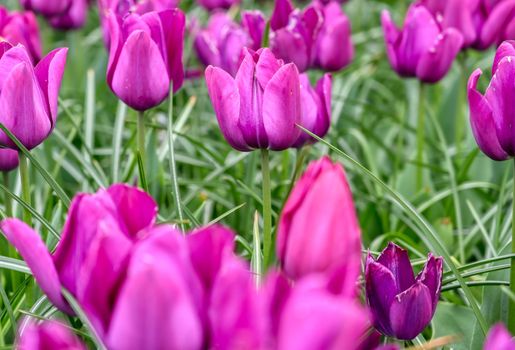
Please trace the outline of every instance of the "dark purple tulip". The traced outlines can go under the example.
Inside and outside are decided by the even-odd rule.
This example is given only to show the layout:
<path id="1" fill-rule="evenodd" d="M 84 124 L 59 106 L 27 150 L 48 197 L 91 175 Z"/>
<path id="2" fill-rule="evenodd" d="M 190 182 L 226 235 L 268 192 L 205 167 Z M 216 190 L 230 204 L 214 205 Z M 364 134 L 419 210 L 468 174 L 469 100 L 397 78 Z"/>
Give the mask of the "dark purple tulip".
<path id="1" fill-rule="evenodd" d="M 301 73 L 314 64 L 316 53 L 316 42 L 319 31 L 323 23 L 323 14 L 317 9 L 321 6 L 311 5 L 307 7 L 302 11 L 295 9 L 289 0 L 276 0 L 274 10 L 270 22 L 270 47 L 276 56 L 288 62 L 293 62 L 298 68 Z M 342 43 L 337 44 L 342 46 Z"/>
<path id="2" fill-rule="evenodd" d="M 38 24 L 36 19 L 33 13 L 28 11 L 24 12 L 8 12 L 6 8 L 0 6 L 0 37 L 14 46 L 21 44 L 26 48 L 34 62 L 38 62 L 41 58 L 41 42 Z"/>
<path id="3" fill-rule="evenodd" d="M 143 111 L 159 105 L 169 95 L 170 81 L 172 81 L 174 93 L 182 86 L 183 78 L 183 71 L 182 58 L 185 18 L 184 14 L 178 9 L 157 12 L 150 12 L 143 15 L 131 14 L 123 18 L 114 14 L 108 14 L 110 41 L 110 50 L 107 72 L 107 81 L 113 92 L 124 102 L 131 107 L 139 111 Z"/>
<path id="4" fill-rule="evenodd" d="M 17 343 L 16 349 L 21 350 L 84 350 L 87 348 L 81 342 L 78 337 L 71 332 L 69 328 L 58 322 L 54 321 L 45 321 L 44 323 L 38 324 L 29 323 Z"/>
<path id="5" fill-rule="evenodd" d="M 301 120 L 300 125 L 321 138 L 325 136 L 329 129 L 331 118 L 331 88 L 332 84 L 330 75 L 326 74 L 319 80 L 315 88 L 312 88 L 307 74 L 300 74 L 301 90 Z M 316 140 L 306 133 L 302 132 L 293 147 L 300 147 L 309 142 L 313 142 Z"/>
<path id="6" fill-rule="evenodd" d="M 206 66 L 210 65 L 221 68 L 235 77 L 244 55 L 243 48 L 248 47 L 258 51 L 261 45 L 261 37 L 257 37 L 254 41 L 245 27 L 238 26 L 226 13 L 219 12 L 212 15 L 206 28 L 198 31 L 195 36 L 194 43 L 195 50 L 200 61 Z M 247 24 L 256 27 L 264 28 L 265 20 L 263 16 L 259 13 L 255 18 L 252 14 L 243 14 Z"/>
<path id="7" fill-rule="evenodd" d="M 403 28 L 399 30 L 391 20 L 389 12 L 385 10 L 382 14 L 382 22 L 388 58 L 393 69 L 400 75 L 404 77 L 416 77 L 424 82 L 435 83 L 444 77 L 450 69 L 452 63 L 463 44 L 463 37 L 460 32 L 453 28 L 441 29 L 433 16 L 425 6 L 414 4 L 408 10 Z"/>
<path id="8" fill-rule="evenodd" d="M 13 150 L 4 148 L 5 149 L 0 149 L 0 171 L 7 172 L 13 170 L 18 167 L 19 164 L 18 151 Z"/>
<path id="9" fill-rule="evenodd" d="M 323 13 L 323 23 L 318 34 L 316 42 L 315 66 L 327 71 L 336 71 L 340 70 L 349 64 L 352 60 L 354 56 L 354 47 L 352 42 L 350 22 L 344 12 L 343 12 L 339 3 L 333 1 L 321 8 L 321 13 Z"/>
<path id="10" fill-rule="evenodd" d="M 484 344 L 483 350 L 515 350 L 515 341 L 512 336 L 504 326 L 502 323 L 498 323 L 491 328 L 487 336 L 486 340 Z"/>
<path id="11" fill-rule="evenodd" d="M 274 150 L 283 150 L 292 146 L 300 134 L 300 130 L 295 125 L 300 122 L 301 115 L 299 74 L 296 66 L 292 63 L 284 64 L 281 60 L 277 60 L 271 51 L 265 48 L 254 52 L 250 50 L 244 49 L 244 57 L 235 78 L 221 68 L 210 66 L 205 71 L 207 87 L 222 133 L 229 144 L 234 148 L 241 151 L 248 151 L 259 148 L 268 148 Z"/>
<path id="12" fill-rule="evenodd" d="M 443 262 L 441 257 L 436 258 L 430 253 L 427 261 L 422 271 L 415 278 L 407 251 L 390 242 L 387 247 L 375 261 L 369 252 L 366 262 L 365 273 L 367 301 L 372 313 L 376 329 L 385 335 L 405 340 L 411 340 L 421 333 L 433 317 L 438 302 L 441 286 Z"/>
<path id="13" fill-rule="evenodd" d="M 34 67 L 31 57 L 26 48 L 19 45 L 14 47 L 6 42 L 0 42 L 0 122 L 15 135 L 26 148 L 33 149 L 48 137 L 56 123 L 57 113 L 58 95 L 65 66 L 67 53 L 67 48 L 57 49 L 51 52 Z M 6 147 L 18 149 L 5 133 L 0 132 L 0 144 Z"/>
<path id="14" fill-rule="evenodd" d="M 483 96 L 477 89 L 477 82 L 482 73 L 481 69 L 476 69 L 469 78 L 468 87 L 468 97 L 470 112 L 470 121 L 473 133 L 479 147 L 486 155 L 495 160 L 504 160 L 515 155 L 515 146 L 514 137 L 515 133 L 513 108 L 511 107 L 511 103 L 514 93 L 512 81 L 515 73 L 515 41 L 505 41 L 498 49 L 496 53 L 492 69 L 493 77 Z"/>
<path id="15" fill-rule="evenodd" d="M 359 225 L 355 210 L 351 192 L 342 166 L 325 157 L 317 161 L 312 162 L 294 187 L 284 207 L 279 220 L 277 238 L 277 255 L 284 272 L 290 279 L 297 280 L 308 275 L 320 273 L 332 278 L 332 289 L 339 293 L 347 295 L 354 295 L 356 291 L 356 284 L 361 268 L 361 237 Z M 320 225 L 321 221 L 328 224 Z"/>
<path id="16" fill-rule="evenodd" d="M 231 6 L 239 4 L 242 0 L 198 0 L 198 3 L 207 10 L 210 11 L 218 9 L 229 9 Z"/>

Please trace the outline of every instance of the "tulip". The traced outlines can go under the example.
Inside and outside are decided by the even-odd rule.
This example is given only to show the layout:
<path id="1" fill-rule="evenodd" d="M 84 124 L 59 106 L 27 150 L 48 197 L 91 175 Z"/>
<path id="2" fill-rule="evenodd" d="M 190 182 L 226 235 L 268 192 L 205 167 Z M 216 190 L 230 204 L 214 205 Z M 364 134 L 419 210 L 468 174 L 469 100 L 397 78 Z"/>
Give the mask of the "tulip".
<path id="1" fill-rule="evenodd" d="M 206 29 L 201 30 L 195 35 L 194 44 L 195 50 L 200 61 L 205 65 L 210 65 L 221 68 L 233 76 L 235 76 L 243 58 L 243 48 L 248 47 L 255 50 L 259 49 L 261 42 L 261 37 L 258 38 L 259 41 L 254 41 L 246 30 L 231 20 L 227 14 L 220 12 L 212 15 Z M 264 27 L 265 19 L 260 13 L 257 18 L 251 20 L 250 15 L 244 17 L 249 25 Z M 249 23 L 254 20 L 260 23 Z"/>
<path id="2" fill-rule="evenodd" d="M 334 278 L 332 284 L 334 289 L 342 294 L 353 295 L 356 290 L 356 283 L 361 267 L 361 238 L 359 225 L 354 206 L 351 192 L 342 166 L 331 161 L 327 156 L 317 161 L 312 162 L 294 187 L 284 207 L 279 220 L 277 238 L 277 254 L 282 268 L 287 276 L 295 280 L 313 273 L 320 273 Z"/>
<path id="3" fill-rule="evenodd" d="M 515 341 L 507 330 L 502 323 L 498 323 L 491 328 L 487 336 L 483 349 L 486 350 L 515 350 Z"/>
<path id="4" fill-rule="evenodd" d="M 385 10 L 382 14 L 382 24 L 385 37 L 387 55 L 393 69 L 400 75 L 404 77 L 416 77 L 424 82 L 435 83 L 446 75 L 463 43 L 463 37 L 459 31 L 453 28 L 448 28 L 441 30 L 433 15 L 429 12 L 427 8 L 421 5 L 415 4 L 409 7 L 403 29 L 399 30 L 391 20 L 389 12 Z"/>
<path id="5" fill-rule="evenodd" d="M 241 0 L 198 0 L 198 3 L 208 11 L 212 11 L 216 9 L 229 9 L 231 6 L 240 4 Z"/>
<path id="6" fill-rule="evenodd" d="M 315 61 L 315 66 L 327 71 L 336 71 L 340 70 L 346 66 L 352 61 L 354 54 L 354 47 L 352 42 L 350 22 L 338 3 L 333 1 L 320 9 L 323 14 L 323 22 L 316 40 Z"/>
<path id="7" fill-rule="evenodd" d="M 114 93 L 124 102 L 131 107 L 139 111 L 143 111 L 159 105 L 169 94 L 170 81 L 173 81 L 173 91 L 175 92 L 181 87 L 183 80 L 182 54 L 185 19 L 184 14 L 177 9 L 158 12 L 150 12 L 143 15 L 131 14 L 123 18 L 114 14 L 108 14 L 110 42 L 110 49 L 107 73 L 107 82 Z"/>
<path id="8" fill-rule="evenodd" d="M 20 0 L 21 4 L 26 10 L 36 12 L 48 17 L 57 16 L 63 14 L 71 5 L 73 0 Z"/>
<path id="9" fill-rule="evenodd" d="M 289 0 L 276 0 L 275 7 L 270 22 L 270 47 L 276 56 L 288 62 L 293 62 L 298 67 L 299 71 L 303 72 L 313 65 L 315 59 L 316 49 L 316 41 L 319 30 L 323 22 L 323 14 L 316 8 L 319 6 L 311 5 L 302 11 L 295 9 Z"/>
<path id="10" fill-rule="evenodd" d="M 8 172 L 18 167 L 19 163 L 18 152 L 14 150 L 8 149 L 0 149 L 0 171 L 4 172 Z"/>
<path id="11" fill-rule="evenodd" d="M 261 12 L 257 10 L 251 11 L 243 11 L 241 15 L 241 24 L 250 37 L 252 43 L 250 47 L 257 51 L 261 47 L 263 40 L 264 33 L 266 25 L 266 21 L 264 16 Z"/>
<path id="12" fill-rule="evenodd" d="M 282 60 L 277 60 L 270 50 L 265 48 L 254 52 L 250 50 L 244 49 L 244 57 L 235 78 L 221 68 L 210 66 L 205 71 L 207 87 L 222 133 L 229 144 L 234 148 L 241 151 L 249 151 L 256 148 L 278 150 L 283 150 L 292 146 L 300 134 L 300 130 L 295 125 L 300 122 L 301 113 L 299 72 L 293 63 L 283 64 Z"/>
<path id="13" fill-rule="evenodd" d="M 47 138 L 55 125 L 57 114 L 57 100 L 66 61 L 67 49 L 63 48 L 54 50 L 45 57 L 34 67 L 27 49 L 21 46 L 12 46 L 6 42 L 0 42 L 0 122 L 15 135 L 26 148 L 33 149 Z M 14 149 L 18 148 L 4 132 L 0 132 L 0 145 Z"/>
<path id="14" fill-rule="evenodd" d="M 500 46 L 496 53 L 492 70 L 493 76 L 490 84 L 483 96 L 477 89 L 477 83 L 482 73 L 481 69 L 476 69 L 469 78 L 468 85 L 468 98 L 470 110 L 470 122 L 474 136 L 479 147 L 486 155 L 495 160 L 504 160 L 515 155 L 515 144 L 513 141 L 514 130 L 513 129 L 513 117 L 509 108 L 513 90 L 511 82 L 511 75 L 515 70 L 515 41 L 507 41 Z"/>
<path id="15" fill-rule="evenodd" d="M 373 315 L 374 325 L 384 335 L 405 340 L 411 340 L 421 333 L 433 317 L 438 301 L 441 286 L 443 261 L 441 257 L 436 258 L 430 253 L 427 261 L 422 271 L 415 278 L 410 262 L 407 251 L 390 242 L 387 247 L 375 261 L 369 252 L 365 269 L 366 291 L 367 301 Z"/>
<path id="16" fill-rule="evenodd" d="M 88 10 L 88 0 L 71 0 L 71 4 L 66 11 L 58 15 L 49 17 L 47 18 L 51 26 L 57 29 L 65 30 L 76 29 L 81 28 L 85 24 Z"/>
<path id="17" fill-rule="evenodd" d="M 301 88 L 301 120 L 300 125 L 321 138 L 327 133 L 330 125 L 331 113 L 331 75 L 325 74 L 318 82 L 314 90 L 311 86 L 307 74 L 300 74 Z M 300 147 L 309 142 L 313 142 L 316 140 L 303 131 L 293 146 Z"/>
<path id="18" fill-rule="evenodd" d="M 86 348 L 76 336 L 64 325 L 56 321 L 45 321 L 38 325 L 31 323 L 27 326 L 17 343 L 16 349 L 23 350 L 85 350 Z"/>
<path id="19" fill-rule="evenodd" d="M 0 6 L 0 37 L 14 46 L 20 44 L 26 47 L 33 62 L 38 62 L 41 58 L 41 41 L 37 21 L 33 13 L 28 11 L 24 12 L 8 12 L 6 8 Z"/>

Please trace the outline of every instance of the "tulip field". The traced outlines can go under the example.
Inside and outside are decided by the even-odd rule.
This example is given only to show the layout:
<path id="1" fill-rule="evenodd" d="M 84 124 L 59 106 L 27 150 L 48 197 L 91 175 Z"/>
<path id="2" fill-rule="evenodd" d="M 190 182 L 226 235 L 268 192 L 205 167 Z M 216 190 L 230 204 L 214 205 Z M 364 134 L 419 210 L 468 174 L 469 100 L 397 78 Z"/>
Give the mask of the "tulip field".
<path id="1" fill-rule="evenodd" d="M 515 350 L 515 1 L 503 0 L 0 0 L 0 349 L 43 350 L 101 349 L 108 350 L 396 350 L 404 349 Z"/>

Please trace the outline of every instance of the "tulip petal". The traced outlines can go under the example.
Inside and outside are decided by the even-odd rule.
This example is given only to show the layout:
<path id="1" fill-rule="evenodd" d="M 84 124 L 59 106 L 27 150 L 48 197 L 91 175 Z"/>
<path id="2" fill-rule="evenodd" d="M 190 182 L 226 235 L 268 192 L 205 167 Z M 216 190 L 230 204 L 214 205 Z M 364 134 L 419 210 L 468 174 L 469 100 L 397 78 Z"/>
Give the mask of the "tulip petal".
<path id="1" fill-rule="evenodd" d="M 432 300 L 432 306 L 433 314 L 436 309 L 440 293 L 441 285 L 442 281 L 443 265 L 443 261 L 441 257 L 435 258 L 430 252 L 428 258 L 428 259 L 423 269 L 419 274 L 416 279 L 416 281 L 419 281 L 426 285 L 430 293 Z"/>
<path id="2" fill-rule="evenodd" d="M 263 122 L 264 128 L 268 137 L 268 145 L 271 150 L 282 150 L 291 147 L 300 134 L 300 130 L 296 126 L 300 121 L 301 116 L 300 99 L 300 89 L 299 74 L 295 65 L 291 64 L 286 64 L 280 68 L 268 83 L 264 91 L 263 98 Z"/>
<path id="3" fill-rule="evenodd" d="M 242 26 L 249 34 L 252 40 L 252 49 L 256 50 L 260 48 L 262 44 L 263 38 L 266 22 L 264 15 L 260 11 L 256 10 L 250 11 L 243 11 L 241 17 Z"/>
<path id="4" fill-rule="evenodd" d="M 486 47 L 490 46 L 490 45 L 499 43 L 504 39 L 504 32 L 511 20 L 512 20 L 515 9 L 515 0 L 505 0 L 497 3 L 493 8 L 491 12 L 488 16 L 482 28 L 481 35 L 481 43 Z"/>
<path id="5" fill-rule="evenodd" d="M 476 69 L 469 78 L 467 89 L 470 112 L 470 122 L 473 134 L 480 149 L 489 157 L 495 160 L 506 160 L 509 156 L 502 148 L 499 142 L 493 117 L 492 110 L 488 101 L 477 89 L 477 82 L 482 72 L 480 69 Z"/>
<path id="6" fill-rule="evenodd" d="M 377 259 L 377 262 L 381 264 L 391 271 L 395 279 L 398 290 L 398 293 L 402 292 L 411 287 L 415 281 L 414 275 L 407 251 L 401 248 L 394 243 L 390 242 Z"/>
<path id="7" fill-rule="evenodd" d="M 515 341 L 513 340 L 511 335 L 502 323 L 498 323 L 492 327 L 489 332 L 486 339 L 483 349 L 486 350 L 515 350 Z"/>
<path id="8" fill-rule="evenodd" d="M 317 44 L 317 65 L 327 71 L 337 71 L 345 67 L 352 61 L 354 54 L 354 47 L 351 38 L 351 30 L 350 23 L 347 17 L 342 11 L 339 17 L 330 22 L 326 21 L 318 37 Z M 340 12 L 341 11 L 339 6 L 335 1 L 326 6 L 326 11 L 328 11 L 327 7 L 331 7 L 336 6 Z"/>
<path id="9" fill-rule="evenodd" d="M 394 70 L 398 70 L 398 66 L 396 48 L 395 46 L 400 36 L 400 32 L 391 18 L 390 14 L 387 10 L 383 10 L 381 14 L 381 20 L 382 28 L 384 33 L 386 50 L 389 62 Z"/>
<path id="10" fill-rule="evenodd" d="M 255 77 L 258 81 L 262 89 L 264 90 L 269 81 L 270 81 L 276 72 L 280 69 L 281 65 L 274 55 L 270 49 L 266 48 L 260 51 L 260 55 L 255 67 Z"/>
<path id="11" fill-rule="evenodd" d="M 179 9 L 175 8 L 173 9 L 169 9 L 158 13 L 161 20 L 161 25 L 164 36 L 164 43 L 166 50 L 166 61 L 169 76 L 173 84 L 173 92 L 175 93 L 182 86 L 184 78 L 184 71 L 182 58 L 183 54 L 184 35 L 185 25 L 185 14 Z"/>
<path id="12" fill-rule="evenodd" d="M 12 170 L 18 167 L 19 164 L 18 151 L 5 148 L 4 149 L 0 149 L 0 171 L 7 172 Z"/>
<path id="13" fill-rule="evenodd" d="M 267 312 L 270 317 L 269 330 L 272 333 L 273 337 L 277 337 L 280 325 L 280 319 L 283 313 L 284 308 L 291 294 L 293 289 L 286 277 L 278 271 L 272 271 L 267 273 L 267 275 L 262 292 L 266 305 Z"/>
<path id="14" fill-rule="evenodd" d="M 497 48 L 492 68 L 492 74 L 495 74 L 497 70 L 498 65 L 503 58 L 510 56 L 515 57 L 515 41 L 511 40 L 507 40 L 509 41 L 505 41 Z"/>
<path id="15" fill-rule="evenodd" d="M 301 110 L 301 120 L 299 125 L 308 130 L 313 132 L 318 122 L 318 115 L 319 111 L 318 108 L 320 105 L 319 96 L 314 93 L 312 88 L 310 85 L 309 79 L 306 74 L 302 73 L 300 76 Z M 302 130 L 299 136 L 294 145 L 296 147 L 300 147 L 305 144 L 308 140 L 312 139 L 308 134 L 303 131 Z"/>
<path id="16" fill-rule="evenodd" d="M 270 47 L 274 54 L 282 59 L 286 62 L 293 62 L 297 67 L 300 72 L 306 71 L 309 67 L 311 63 L 311 59 L 307 43 L 304 37 L 297 31 L 292 30 L 288 28 L 282 28 L 270 34 Z"/>
<path id="17" fill-rule="evenodd" d="M 396 338 L 404 340 L 411 340 L 421 333 L 431 320 L 433 314 L 432 309 L 432 302 L 430 293 L 427 287 L 420 282 L 416 282 L 413 286 L 395 297 L 389 313 L 392 330 Z"/>
<path id="18" fill-rule="evenodd" d="M 240 95 L 235 81 L 228 73 L 217 67 L 209 66 L 205 72 L 205 76 L 208 92 L 221 130 L 227 142 L 234 148 L 241 151 L 251 151 L 245 140 L 239 126 L 240 100 Z"/>
<path id="19" fill-rule="evenodd" d="M 460 32 L 463 36 L 463 46 L 468 46 L 476 41 L 479 32 L 476 32 L 476 28 L 473 16 L 475 11 L 479 11 L 478 6 L 479 4 L 477 0 L 455 0 L 446 2 L 445 12 L 443 16 L 443 28 L 454 28 Z"/>
<path id="20" fill-rule="evenodd" d="M 138 232 L 153 225 L 156 220 L 158 210 L 157 205 L 153 198 L 148 194 L 142 190 L 125 184 L 117 184 L 109 187 L 107 191 L 111 197 L 116 207 L 121 220 L 124 222 L 129 237 L 136 238 Z"/>
<path id="21" fill-rule="evenodd" d="M 0 224 L 0 229 L 8 241 L 15 247 L 29 267 L 37 283 L 53 304 L 61 310 L 71 314 L 72 312 L 70 308 L 62 296 L 61 291 L 61 284 L 57 272 L 47 248 L 38 233 L 21 221 L 17 219 L 5 219 Z"/>
<path id="22" fill-rule="evenodd" d="M 109 57 L 107 66 L 106 79 L 109 85 L 111 86 L 115 70 L 123 45 L 123 36 L 121 30 L 121 19 L 112 12 L 108 11 L 104 19 L 107 24 L 107 31 L 109 35 Z"/>
<path id="23" fill-rule="evenodd" d="M 170 77 L 158 47 L 151 39 L 149 34 L 141 30 L 137 30 L 130 34 L 122 49 L 114 71 L 111 87 L 118 97 L 132 108 L 141 111 L 154 107 L 161 103 L 167 96 L 169 92 Z"/>
<path id="24" fill-rule="evenodd" d="M 70 328 L 58 322 L 51 320 L 53 321 L 45 321 L 42 323 L 37 325 L 31 322 L 27 326 L 24 330 L 15 348 L 22 350 L 34 350 L 39 349 L 43 350 L 47 349 L 58 350 L 85 350 L 86 348 L 76 336 L 71 332 Z"/>
<path id="25" fill-rule="evenodd" d="M 433 83 L 438 81 L 446 75 L 463 44 L 463 35 L 453 28 L 447 28 L 438 38 L 436 44 L 421 56 L 416 69 L 416 74 L 423 82 Z"/>
<path id="26" fill-rule="evenodd" d="M 31 60 L 25 48 L 20 45 L 13 47 L 9 44 L 4 45 L 5 52 L 0 57 L 0 92 L 3 88 L 4 84 L 7 79 L 13 68 L 19 64 L 25 62 L 32 66 Z"/>
<path id="27" fill-rule="evenodd" d="M 270 19 L 270 28 L 275 31 L 288 25 L 289 17 L 294 8 L 290 0 L 276 0 L 274 8 L 272 15 Z"/>

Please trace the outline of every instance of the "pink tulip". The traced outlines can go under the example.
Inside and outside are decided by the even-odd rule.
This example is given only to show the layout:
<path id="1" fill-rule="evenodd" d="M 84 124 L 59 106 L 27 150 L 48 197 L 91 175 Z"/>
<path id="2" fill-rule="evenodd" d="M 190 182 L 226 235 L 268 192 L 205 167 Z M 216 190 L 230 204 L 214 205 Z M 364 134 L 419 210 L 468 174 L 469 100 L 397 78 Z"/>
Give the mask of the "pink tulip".
<path id="1" fill-rule="evenodd" d="M 13 150 L 4 148 L 5 149 L 0 149 L 0 171 L 5 172 L 7 172 L 13 170 L 17 168 L 19 164 L 18 151 Z"/>
<path id="2" fill-rule="evenodd" d="M 483 349 L 486 350 L 515 350 L 515 341 L 512 336 L 501 322 L 492 327 L 488 333 L 487 337 L 485 341 Z"/>
<path id="3" fill-rule="evenodd" d="M 26 48 L 33 62 L 38 62 L 41 58 L 41 42 L 38 24 L 36 19 L 33 13 L 28 11 L 24 12 L 10 12 L 4 7 L 0 6 L 0 37 L 14 46 L 21 44 Z"/>
<path id="4" fill-rule="evenodd" d="M 85 350 L 86 348 L 78 338 L 69 329 L 59 322 L 53 321 L 46 321 L 40 324 L 29 323 L 16 345 L 16 349 L 21 350 Z"/>

